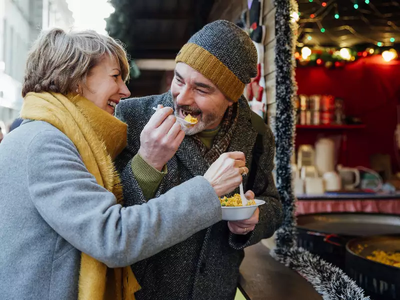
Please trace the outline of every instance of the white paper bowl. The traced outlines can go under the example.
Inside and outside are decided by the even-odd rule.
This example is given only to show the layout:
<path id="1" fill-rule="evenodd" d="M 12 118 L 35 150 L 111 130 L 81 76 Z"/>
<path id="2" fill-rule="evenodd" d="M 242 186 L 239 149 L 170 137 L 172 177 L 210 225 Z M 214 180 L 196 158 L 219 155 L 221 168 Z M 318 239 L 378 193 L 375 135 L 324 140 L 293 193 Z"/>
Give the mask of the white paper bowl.
<path id="1" fill-rule="evenodd" d="M 222 206 L 222 220 L 229 221 L 236 221 L 248 219 L 251 217 L 258 206 L 265 204 L 265 201 L 261 200 L 255 199 L 256 204 L 255 205 L 245 206 L 232 207 L 226 206 Z"/>

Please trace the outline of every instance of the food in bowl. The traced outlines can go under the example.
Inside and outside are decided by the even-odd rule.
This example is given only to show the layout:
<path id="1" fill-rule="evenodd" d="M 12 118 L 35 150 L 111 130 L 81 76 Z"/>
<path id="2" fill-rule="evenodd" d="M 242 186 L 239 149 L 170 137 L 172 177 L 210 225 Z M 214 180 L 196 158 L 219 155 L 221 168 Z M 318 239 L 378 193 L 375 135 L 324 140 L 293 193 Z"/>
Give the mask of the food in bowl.
<path id="1" fill-rule="evenodd" d="M 235 193 L 232 197 L 229 197 L 229 198 L 225 196 L 222 198 L 220 198 L 221 206 L 227 206 L 234 207 L 243 206 L 240 194 Z M 254 199 L 250 200 L 248 200 L 247 206 L 254 205 L 256 205 L 256 203 Z"/>
<path id="2" fill-rule="evenodd" d="M 189 114 L 183 119 L 186 121 L 192 124 L 196 124 L 198 121 L 198 119 L 194 117 Z"/>
<path id="3" fill-rule="evenodd" d="M 367 255 L 367 259 L 375 261 L 384 264 L 400 268 L 400 253 L 396 252 L 395 253 L 391 252 L 388 252 L 380 250 L 372 251 L 372 255 L 368 256 Z"/>

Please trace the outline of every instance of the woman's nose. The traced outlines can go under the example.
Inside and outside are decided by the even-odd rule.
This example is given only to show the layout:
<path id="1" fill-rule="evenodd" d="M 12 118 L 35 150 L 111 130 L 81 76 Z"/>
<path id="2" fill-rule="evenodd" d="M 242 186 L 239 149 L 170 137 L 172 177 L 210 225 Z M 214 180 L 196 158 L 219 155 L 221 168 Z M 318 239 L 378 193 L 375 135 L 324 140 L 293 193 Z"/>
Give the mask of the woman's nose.
<path id="1" fill-rule="evenodd" d="M 120 83 L 120 89 L 119 93 L 121 97 L 122 98 L 126 98 L 130 96 L 131 94 L 128 88 L 124 82 L 123 81 L 121 85 Z"/>

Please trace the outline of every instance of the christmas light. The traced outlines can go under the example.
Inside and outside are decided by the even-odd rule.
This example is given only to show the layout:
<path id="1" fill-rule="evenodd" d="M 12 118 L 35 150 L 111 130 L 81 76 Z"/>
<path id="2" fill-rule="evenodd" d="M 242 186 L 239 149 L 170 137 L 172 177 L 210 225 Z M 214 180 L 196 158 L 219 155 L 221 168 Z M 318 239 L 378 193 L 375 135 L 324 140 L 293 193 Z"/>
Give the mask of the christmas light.
<path id="1" fill-rule="evenodd" d="M 313 38 L 310 36 L 308 36 L 307 39 L 310 40 Z"/>
<path id="2" fill-rule="evenodd" d="M 372 48 L 370 48 L 366 50 L 370 53 L 368 54 L 372 54 L 370 55 L 374 54 L 375 50 Z"/>
<path id="3" fill-rule="evenodd" d="M 391 37 L 393 38 L 390 38 L 390 42 L 393 42 L 391 43 L 395 42 L 395 38 Z"/>
<path id="4" fill-rule="evenodd" d="M 316 60 L 317 65 L 321 65 L 323 63 L 322 58 L 321 60 L 320 58 Z"/>
<path id="5" fill-rule="evenodd" d="M 299 13 L 295 12 L 294 11 L 291 15 L 291 22 L 294 23 L 298 21 L 299 21 Z"/>
<path id="6" fill-rule="evenodd" d="M 354 8 L 357 9 L 359 8 L 358 4 L 356 4 L 358 3 L 354 4 Z"/>
<path id="7" fill-rule="evenodd" d="M 314 0 L 309 0 L 310 3 L 314 2 L 312 1 Z"/>
<path id="8" fill-rule="evenodd" d="M 340 51 L 340 55 L 343 59 L 348 60 L 352 59 L 351 58 L 350 50 L 347 48 L 342 48 Z"/>
<path id="9" fill-rule="evenodd" d="M 387 51 L 384 51 L 382 54 L 383 59 L 387 62 L 392 61 L 390 60 L 396 59 L 398 55 L 397 54 L 396 50 L 392 49 L 391 49 Z"/>
<path id="10" fill-rule="evenodd" d="M 337 13 L 334 15 L 335 19 L 339 19 L 340 17 L 338 13 Z"/>
<path id="11" fill-rule="evenodd" d="M 315 18 L 315 14 L 312 14 L 311 13 L 310 18 L 314 19 L 312 18 Z"/>
<path id="12" fill-rule="evenodd" d="M 312 52 L 310 48 L 306 47 L 303 47 L 301 50 L 302 58 L 306 60 L 310 56 Z"/>
<path id="13" fill-rule="evenodd" d="M 365 3 L 368 4 L 370 3 L 370 0 L 365 0 Z"/>
<path id="14" fill-rule="evenodd" d="M 325 28 L 321 28 L 321 32 L 324 33 L 326 31 Z"/>
<path id="15" fill-rule="evenodd" d="M 327 3 L 326 2 L 322 2 L 322 6 L 325 7 L 327 6 Z"/>
<path id="16" fill-rule="evenodd" d="M 378 42 L 377 45 L 378 47 L 382 47 L 383 43 L 382 42 Z"/>

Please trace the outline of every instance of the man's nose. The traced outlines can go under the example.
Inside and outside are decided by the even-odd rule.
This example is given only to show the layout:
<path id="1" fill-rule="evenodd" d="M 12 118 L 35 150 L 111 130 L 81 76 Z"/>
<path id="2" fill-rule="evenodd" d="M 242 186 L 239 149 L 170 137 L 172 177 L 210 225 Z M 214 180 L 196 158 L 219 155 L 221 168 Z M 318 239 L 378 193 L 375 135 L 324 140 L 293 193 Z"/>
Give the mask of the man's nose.
<path id="1" fill-rule="evenodd" d="M 176 98 L 177 100 L 177 104 L 181 106 L 188 105 L 190 106 L 191 105 L 194 103 L 194 99 L 192 90 L 191 89 L 187 87 L 183 87 L 179 92 L 179 93 Z"/>

